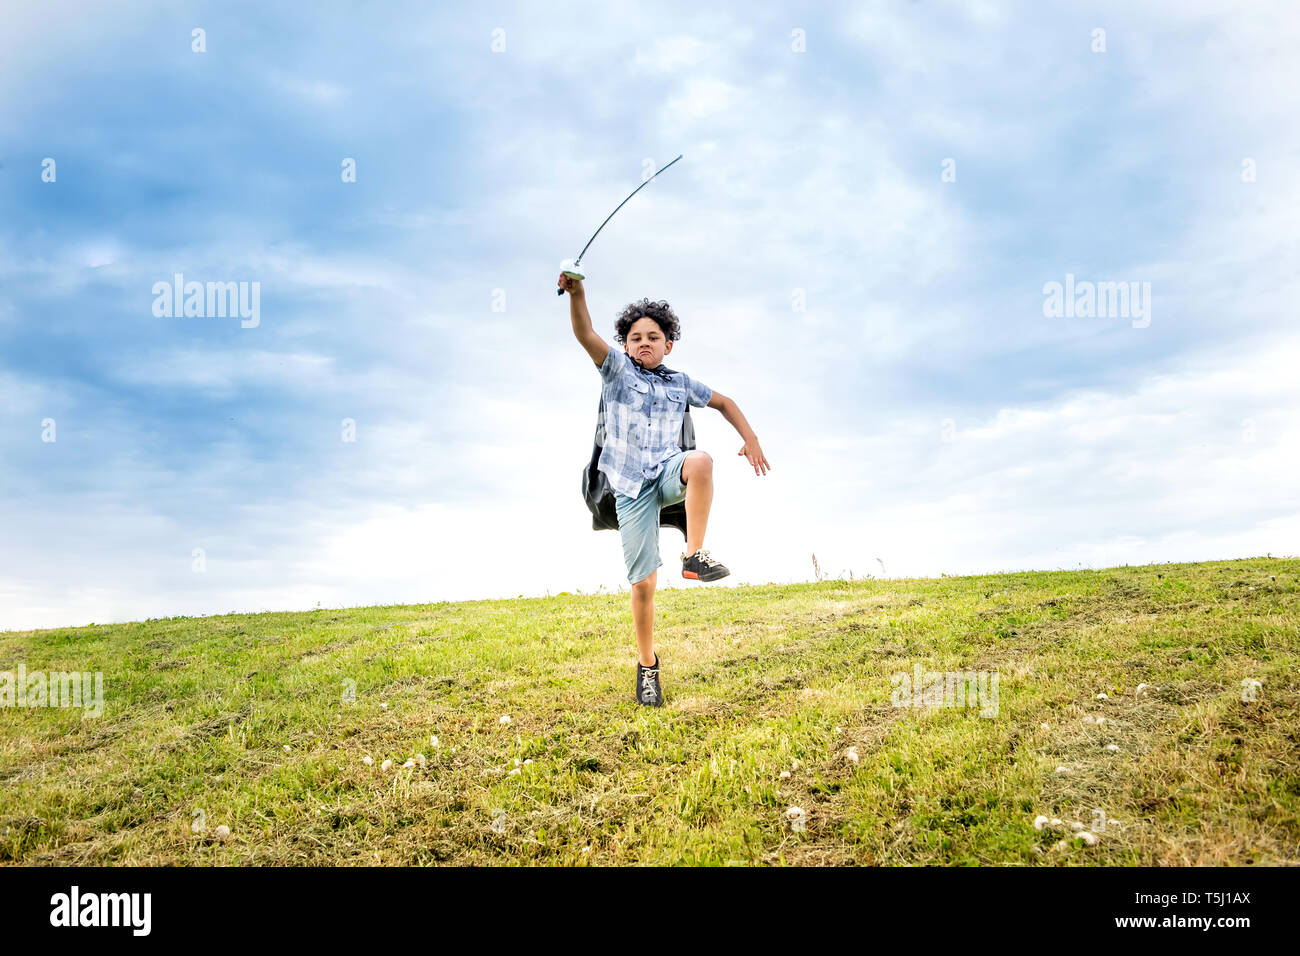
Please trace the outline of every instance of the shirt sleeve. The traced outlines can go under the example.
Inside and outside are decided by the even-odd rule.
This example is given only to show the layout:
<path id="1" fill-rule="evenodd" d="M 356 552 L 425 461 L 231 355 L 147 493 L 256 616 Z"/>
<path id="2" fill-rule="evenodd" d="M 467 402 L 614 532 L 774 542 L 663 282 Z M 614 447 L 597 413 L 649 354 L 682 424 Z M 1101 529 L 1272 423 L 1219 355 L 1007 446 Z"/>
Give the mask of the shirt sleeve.
<path id="1" fill-rule="evenodd" d="M 706 407 L 712 396 L 712 388 L 686 375 L 687 385 L 687 403 L 692 406 L 699 407 Z"/>
<path id="2" fill-rule="evenodd" d="M 622 359 L 623 353 L 617 348 L 611 347 L 604 362 L 599 368 L 600 375 L 604 381 L 608 382 L 612 381 L 618 377 L 622 369 Z"/>

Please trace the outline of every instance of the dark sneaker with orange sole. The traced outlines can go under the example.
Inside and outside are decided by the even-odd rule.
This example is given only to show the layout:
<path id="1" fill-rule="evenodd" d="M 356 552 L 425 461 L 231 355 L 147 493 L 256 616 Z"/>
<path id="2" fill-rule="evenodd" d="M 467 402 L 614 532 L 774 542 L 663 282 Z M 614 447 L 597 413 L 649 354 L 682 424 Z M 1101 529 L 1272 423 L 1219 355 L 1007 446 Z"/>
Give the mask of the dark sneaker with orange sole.
<path id="1" fill-rule="evenodd" d="M 651 706 L 662 706 L 663 699 L 659 677 L 659 659 L 656 651 L 654 666 L 647 667 L 637 662 L 637 699 L 640 704 Z"/>
<path id="2" fill-rule="evenodd" d="M 730 570 L 712 557 L 707 550 L 702 548 L 690 556 L 682 555 L 682 577 L 708 583 L 730 575 Z"/>

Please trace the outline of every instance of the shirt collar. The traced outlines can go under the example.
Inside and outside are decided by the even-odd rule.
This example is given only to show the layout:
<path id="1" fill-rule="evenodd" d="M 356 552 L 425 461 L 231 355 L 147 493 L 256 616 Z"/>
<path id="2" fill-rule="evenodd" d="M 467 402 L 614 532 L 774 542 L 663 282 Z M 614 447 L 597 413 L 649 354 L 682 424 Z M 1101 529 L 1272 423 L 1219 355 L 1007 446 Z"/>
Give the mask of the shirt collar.
<path id="1" fill-rule="evenodd" d="M 657 376 L 665 381 L 669 381 L 676 371 L 665 367 L 662 363 L 652 369 L 647 369 L 635 358 L 629 355 L 633 364 L 638 370 L 644 374 Z"/>

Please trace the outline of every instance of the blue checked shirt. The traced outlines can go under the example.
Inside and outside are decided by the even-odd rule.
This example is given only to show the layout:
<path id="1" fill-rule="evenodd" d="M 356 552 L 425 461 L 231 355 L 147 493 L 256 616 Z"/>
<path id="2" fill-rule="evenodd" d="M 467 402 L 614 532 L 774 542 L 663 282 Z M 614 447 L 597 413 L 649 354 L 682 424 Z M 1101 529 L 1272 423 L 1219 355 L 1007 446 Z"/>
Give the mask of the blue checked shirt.
<path id="1" fill-rule="evenodd" d="M 659 476 L 666 461 L 681 451 L 678 445 L 686 406 L 705 407 L 711 398 L 713 389 L 676 370 L 667 380 L 643 370 L 620 348 L 612 346 L 600 370 L 603 383 L 602 395 L 605 407 L 603 448 L 598 461 L 598 469 L 605 474 L 613 490 L 628 497 L 637 498 L 644 483 Z"/>

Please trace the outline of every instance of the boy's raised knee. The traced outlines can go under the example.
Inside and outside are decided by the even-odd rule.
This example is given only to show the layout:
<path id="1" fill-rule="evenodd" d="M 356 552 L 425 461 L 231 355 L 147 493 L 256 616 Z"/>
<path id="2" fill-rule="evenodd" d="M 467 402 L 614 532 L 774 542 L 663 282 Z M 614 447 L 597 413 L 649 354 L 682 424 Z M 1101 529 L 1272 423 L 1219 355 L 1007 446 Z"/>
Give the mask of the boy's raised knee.
<path id="1" fill-rule="evenodd" d="M 683 484 L 688 483 L 691 477 L 712 474 L 713 460 L 709 453 L 701 451 L 691 451 L 685 458 L 682 468 L 682 478 Z"/>

